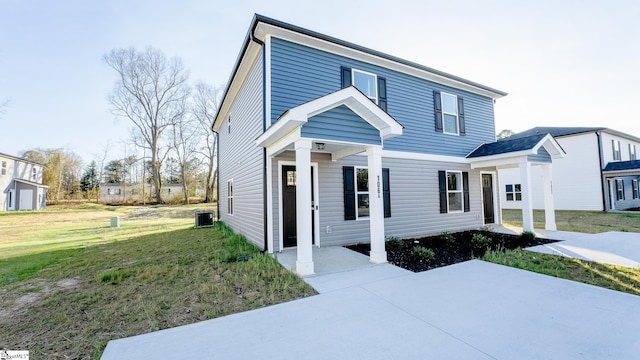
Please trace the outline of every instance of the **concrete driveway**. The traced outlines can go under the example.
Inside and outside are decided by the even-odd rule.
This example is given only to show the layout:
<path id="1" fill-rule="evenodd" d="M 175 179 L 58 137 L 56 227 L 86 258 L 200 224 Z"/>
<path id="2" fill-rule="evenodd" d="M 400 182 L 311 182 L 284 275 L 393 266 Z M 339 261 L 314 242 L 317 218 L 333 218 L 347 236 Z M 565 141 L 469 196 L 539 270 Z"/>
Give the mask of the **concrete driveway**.
<path id="1" fill-rule="evenodd" d="M 278 305 L 189 325 L 110 342 L 102 356 L 104 360 L 175 358 L 222 359 L 560 359 L 638 359 L 640 352 L 640 297 L 475 260 L 420 273 L 396 272 L 383 280 L 371 281 L 370 271 L 381 271 L 379 266 L 355 269 L 367 280 L 359 284 L 333 287 L 319 295 Z"/>

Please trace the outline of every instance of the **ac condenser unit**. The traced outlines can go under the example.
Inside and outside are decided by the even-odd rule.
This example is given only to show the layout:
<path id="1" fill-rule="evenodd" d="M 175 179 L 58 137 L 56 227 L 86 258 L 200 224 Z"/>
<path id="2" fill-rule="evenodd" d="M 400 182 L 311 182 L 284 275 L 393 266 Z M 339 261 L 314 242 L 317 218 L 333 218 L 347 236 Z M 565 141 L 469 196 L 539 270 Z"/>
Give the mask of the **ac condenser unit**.
<path id="1" fill-rule="evenodd" d="M 210 210 L 205 210 L 203 211 L 196 211 L 195 216 L 195 228 L 206 227 L 215 225 L 214 224 L 214 212 Z"/>

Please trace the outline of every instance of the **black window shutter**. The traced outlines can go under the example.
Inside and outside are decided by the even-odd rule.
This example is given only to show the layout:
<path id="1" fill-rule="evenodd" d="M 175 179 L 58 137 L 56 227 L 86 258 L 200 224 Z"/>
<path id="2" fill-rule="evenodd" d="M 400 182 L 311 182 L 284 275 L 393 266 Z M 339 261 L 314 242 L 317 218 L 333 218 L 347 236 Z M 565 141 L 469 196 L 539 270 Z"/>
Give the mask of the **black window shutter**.
<path id="1" fill-rule="evenodd" d="M 386 112 L 387 110 L 387 101 L 386 82 L 386 78 L 380 77 L 378 77 L 378 104 L 380 108 Z"/>
<path id="2" fill-rule="evenodd" d="M 465 125 L 464 108 L 464 103 L 463 98 L 458 96 L 458 108 L 459 128 L 459 133 L 462 135 L 466 133 Z"/>
<path id="3" fill-rule="evenodd" d="M 440 213 L 447 213 L 448 208 L 447 203 L 447 186 L 446 181 L 447 183 L 446 172 L 444 171 L 438 171 L 439 181 L 439 189 L 440 209 Z"/>
<path id="4" fill-rule="evenodd" d="M 463 190 L 464 208 L 464 212 L 470 212 L 470 203 L 469 180 L 469 176 L 468 172 L 464 172 L 462 173 L 463 177 Z"/>
<path id="5" fill-rule="evenodd" d="M 343 169 L 343 177 L 344 199 L 344 220 L 355 220 L 356 218 L 355 188 L 354 171 L 354 167 L 349 167 L 345 166 Z"/>
<path id="6" fill-rule="evenodd" d="M 435 122 L 435 130 L 438 132 L 443 132 L 443 123 L 442 112 L 441 95 L 439 91 L 434 90 L 433 93 L 434 104 Z"/>
<path id="7" fill-rule="evenodd" d="M 351 80 L 351 68 L 345 67 L 341 67 L 341 87 L 344 88 L 348 87 L 352 85 Z"/>
<path id="8" fill-rule="evenodd" d="M 391 217 L 390 193 L 389 168 L 382 168 L 382 177 L 383 197 L 384 213 L 384 217 L 387 218 Z"/>

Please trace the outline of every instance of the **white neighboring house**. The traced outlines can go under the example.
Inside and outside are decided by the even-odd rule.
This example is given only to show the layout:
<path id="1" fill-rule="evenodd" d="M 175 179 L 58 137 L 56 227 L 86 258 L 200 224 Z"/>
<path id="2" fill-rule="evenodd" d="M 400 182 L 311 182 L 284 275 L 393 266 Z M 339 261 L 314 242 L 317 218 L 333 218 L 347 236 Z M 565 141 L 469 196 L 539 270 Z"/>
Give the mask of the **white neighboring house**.
<path id="1" fill-rule="evenodd" d="M 604 127 L 536 127 L 507 138 L 511 140 L 521 138 L 535 134 L 548 133 L 552 135 L 566 152 L 566 156 L 553 162 L 553 193 L 555 208 L 559 210 L 591 210 L 596 211 L 623 210 L 640 207 L 640 195 L 638 185 L 640 178 L 640 161 L 637 154 L 640 149 L 640 138 Z M 499 170 L 500 192 L 500 201 L 503 209 L 520 209 L 522 205 L 520 170 L 511 168 Z M 536 181 L 542 178 L 542 172 L 535 168 L 531 171 L 533 205 L 534 209 L 544 209 L 543 191 Z"/>
<path id="2" fill-rule="evenodd" d="M 43 172 L 43 165 L 35 162 L 5 154 L 0 153 L 0 211 L 15 210 L 37 210 L 46 208 L 46 191 L 49 187 L 42 184 Z"/>
<path id="3" fill-rule="evenodd" d="M 121 203 L 127 201 L 142 201 L 142 192 L 140 184 L 129 184 L 125 187 L 122 183 L 102 183 L 100 186 L 100 201 L 107 203 Z M 172 198 L 178 196 L 182 197 L 182 184 L 164 184 L 162 187 L 162 194 L 163 198 Z M 151 197 L 153 193 L 153 188 L 150 184 L 146 184 L 144 192 L 147 199 Z"/>

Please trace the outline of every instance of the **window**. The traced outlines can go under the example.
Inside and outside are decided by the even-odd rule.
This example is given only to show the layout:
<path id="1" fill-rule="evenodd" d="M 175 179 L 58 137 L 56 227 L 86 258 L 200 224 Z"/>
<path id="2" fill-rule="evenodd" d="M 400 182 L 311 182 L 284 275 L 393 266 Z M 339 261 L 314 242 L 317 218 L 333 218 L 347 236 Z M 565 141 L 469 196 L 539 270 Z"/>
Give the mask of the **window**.
<path id="1" fill-rule="evenodd" d="M 2 175 L 6 175 L 7 169 L 7 163 L 6 161 L 2 161 L 0 173 Z"/>
<path id="2" fill-rule="evenodd" d="M 344 166 L 343 171 L 344 199 L 344 206 L 345 220 L 354 220 L 362 218 L 368 218 L 370 214 L 369 203 L 370 195 L 368 183 L 368 169 L 365 167 L 354 167 Z M 385 218 L 391 217 L 390 195 L 389 172 L 389 168 L 382 168 L 382 175 L 381 184 L 382 189 L 379 189 L 378 194 L 374 192 L 374 196 L 382 197 L 383 201 L 383 209 Z"/>
<path id="3" fill-rule="evenodd" d="M 469 185 L 469 179 L 468 172 L 452 171 L 438 171 L 440 202 L 440 213 L 461 212 L 470 212 Z"/>
<path id="4" fill-rule="evenodd" d="M 623 200 L 625 199 L 624 192 L 624 184 L 623 179 L 617 179 L 615 180 L 616 188 L 616 200 Z"/>
<path id="5" fill-rule="evenodd" d="M 636 145 L 629 144 L 629 160 L 637 160 L 636 151 Z"/>
<path id="6" fill-rule="evenodd" d="M 506 194 L 506 200 L 509 201 L 521 201 L 522 199 L 521 188 L 521 184 L 508 184 L 505 186 Z"/>
<path id="7" fill-rule="evenodd" d="M 346 67 L 341 67 L 341 83 L 342 89 L 353 85 L 382 109 L 387 112 L 387 103 L 386 80 L 385 78 L 372 73 Z"/>
<path id="8" fill-rule="evenodd" d="M 35 181 L 37 180 L 37 172 L 36 168 L 32 168 L 32 180 Z"/>
<path id="9" fill-rule="evenodd" d="M 115 195 L 121 195 L 121 189 L 119 188 L 115 189 L 114 190 Z"/>
<path id="10" fill-rule="evenodd" d="M 234 201 L 233 203 L 234 197 L 233 180 L 229 180 L 227 184 L 228 186 L 227 200 L 228 202 L 228 214 L 233 215 L 234 205 Z"/>
<path id="11" fill-rule="evenodd" d="M 616 161 L 620 161 L 621 159 L 620 145 L 620 141 L 618 141 L 612 140 L 613 156 L 613 160 Z"/>
<path id="12" fill-rule="evenodd" d="M 435 129 L 438 132 L 442 132 L 445 134 L 458 135 L 462 135 L 466 133 L 466 128 L 464 114 L 464 103 L 462 97 L 438 91 L 433 92 L 434 97 Z"/>
<path id="13" fill-rule="evenodd" d="M 638 179 L 633 179 L 632 181 L 633 195 L 633 199 L 640 199 L 640 194 L 639 183 Z"/>
<path id="14" fill-rule="evenodd" d="M 229 116 L 228 121 L 228 132 L 230 135 L 231 131 L 231 116 Z"/>

